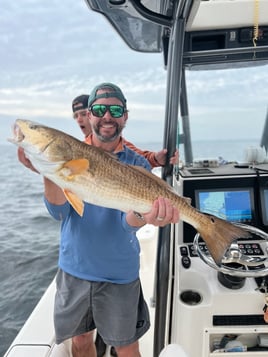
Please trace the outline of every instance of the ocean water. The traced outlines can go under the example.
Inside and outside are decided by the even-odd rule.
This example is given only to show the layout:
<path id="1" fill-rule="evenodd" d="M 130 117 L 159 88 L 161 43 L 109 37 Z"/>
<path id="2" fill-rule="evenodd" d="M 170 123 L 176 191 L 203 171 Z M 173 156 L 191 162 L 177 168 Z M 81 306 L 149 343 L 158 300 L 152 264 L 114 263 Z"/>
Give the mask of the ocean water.
<path id="1" fill-rule="evenodd" d="M 193 141 L 192 145 L 193 159 L 206 158 L 217 158 L 222 157 L 226 161 L 230 162 L 237 161 L 245 161 L 245 151 L 250 147 L 260 147 L 260 139 L 244 139 L 242 140 L 214 140 L 206 141 L 208 140 Z M 136 146 L 143 149 L 148 149 L 154 151 L 160 150 L 162 143 L 135 143 Z M 182 144 L 180 147 L 180 159 L 184 162 L 184 152 Z"/>
<path id="2" fill-rule="evenodd" d="M 2 356 L 29 315 L 55 274 L 57 267 L 59 233 L 59 224 L 50 218 L 43 203 L 43 187 L 41 177 L 27 169 L 22 165 L 18 163 L 15 146 L 11 145 L 0 145 L 2 162 L 0 173 L 0 242 L 1 246 L 0 261 L 0 280 L 1 284 L 0 295 L 0 356 Z"/>
<path id="3" fill-rule="evenodd" d="M 0 295 L 0 355 L 2 356 L 33 309 L 56 273 L 59 241 L 59 223 L 53 220 L 46 211 L 43 201 L 43 186 L 41 177 L 27 169 L 18 162 L 16 152 L 16 147 L 10 144 L 0 145 L 1 155 L 0 186 L 0 240 L 1 244 L 0 259 L 0 280 L 1 284 Z M 208 142 L 194 142 L 193 147 L 194 157 L 207 158 L 222 156 L 226 161 L 243 160 L 244 150 L 248 145 L 256 145 L 260 144 L 256 141 L 230 142 L 226 141 Z M 161 149 L 161 143 L 136 144 L 143 149 L 156 150 Z"/>

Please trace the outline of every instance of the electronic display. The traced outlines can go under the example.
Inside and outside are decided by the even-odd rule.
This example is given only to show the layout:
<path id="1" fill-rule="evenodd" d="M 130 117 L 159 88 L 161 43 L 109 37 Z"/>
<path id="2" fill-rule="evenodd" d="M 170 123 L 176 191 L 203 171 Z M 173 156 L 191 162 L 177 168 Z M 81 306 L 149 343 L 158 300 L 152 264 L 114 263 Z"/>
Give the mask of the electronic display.
<path id="1" fill-rule="evenodd" d="M 196 208 L 205 213 L 211 214 L 228 221 L 234 222 L 238 222 L 247 224 L 252 222 L 253 218 L 253 193 L 251 188 L 235 189 L 230 189 L 196 190 Z M 267 192 L 267 199 L 266 203 L 268 209 L 268 189 Z"/>

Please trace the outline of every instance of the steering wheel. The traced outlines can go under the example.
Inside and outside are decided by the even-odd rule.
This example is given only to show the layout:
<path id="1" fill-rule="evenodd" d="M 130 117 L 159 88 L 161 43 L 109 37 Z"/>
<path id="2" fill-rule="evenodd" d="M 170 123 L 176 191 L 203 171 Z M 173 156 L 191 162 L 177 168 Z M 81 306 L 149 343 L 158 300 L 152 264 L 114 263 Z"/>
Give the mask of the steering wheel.
<path id="1" fill-rule="evenodd" d="M 201 249 L 200 240 L 200 235 L 198 232 L 195 236 L 193 243 L 194 248 L 198 256 L 209 266 L 222 273 L 238 277 L 251 277 L 255 278 L 258 277 L 262 277 L 268 274 L 268 264 L 266 267 L 265 263 L 268 263 L 267 248 L 262 257 L 258 256 L 252 256 L 243 254 L 240 250 L 237 241 L 234 241 L 226 252 L 221 262 L 221 265 L 217 265 L 214 260 L 211 256 L 208 250 Z M 232 223 L 237 226 L 238 226 L 251 233 L 260 237 L 266 241 L 264 242 L 268 242 L 268 234 L 261 230 L 257 228 L 252 226 L 239 223 Z"/>

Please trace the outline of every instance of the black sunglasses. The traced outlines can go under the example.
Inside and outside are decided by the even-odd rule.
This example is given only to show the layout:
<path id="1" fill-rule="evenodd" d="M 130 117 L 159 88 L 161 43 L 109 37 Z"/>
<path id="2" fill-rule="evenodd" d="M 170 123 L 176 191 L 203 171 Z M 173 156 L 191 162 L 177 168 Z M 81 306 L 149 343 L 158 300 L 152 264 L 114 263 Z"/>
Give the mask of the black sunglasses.
<path id="1" fill-rule="evenodd" d="M 122 117 L 125 111 L 125 109 L 123 106 L 119 105 L 111 105 L 99 104 L 95 104 L 90 107 L 90 110 L 94 116 L 102 118 L 107 111 L 107 109 L 113 118 L 118 118 Z"/>

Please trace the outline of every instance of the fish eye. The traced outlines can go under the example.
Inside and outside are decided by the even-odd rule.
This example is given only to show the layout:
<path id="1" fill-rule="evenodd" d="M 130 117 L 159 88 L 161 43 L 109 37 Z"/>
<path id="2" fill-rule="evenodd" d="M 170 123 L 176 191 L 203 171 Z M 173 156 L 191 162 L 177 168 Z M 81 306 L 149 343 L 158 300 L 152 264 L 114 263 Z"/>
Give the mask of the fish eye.
<path id="1" fill-rule="evenodd" d="M 39 125 L 35 124 L 31 124 L 29 127 L 31 129 L 37 129 Z"/>

